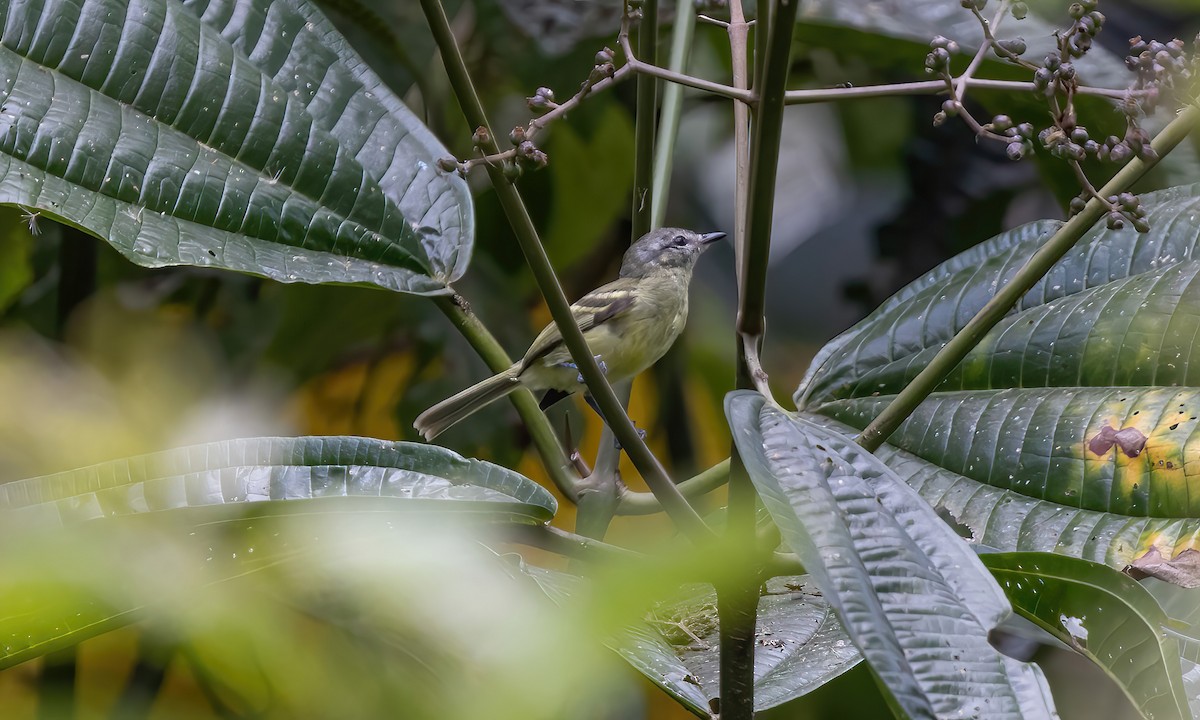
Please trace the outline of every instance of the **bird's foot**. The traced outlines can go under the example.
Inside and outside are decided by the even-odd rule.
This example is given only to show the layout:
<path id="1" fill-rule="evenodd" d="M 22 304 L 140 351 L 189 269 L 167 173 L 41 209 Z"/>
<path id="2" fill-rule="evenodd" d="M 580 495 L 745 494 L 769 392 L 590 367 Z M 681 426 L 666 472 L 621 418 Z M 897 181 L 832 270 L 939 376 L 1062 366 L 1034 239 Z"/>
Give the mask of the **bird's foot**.
<path id="1" fill-rule="evenodd" d="M 601 372 L 606 375 L 608 371 L 606 363 L 603 360 L 601 354 L 593 356 L 596 361 Z M 558 366 L 575 370 L 578 370 L 578 366 L 572 362 L 563 362 Z M 577 376 L 577 381 L 581 384 L 585 382 L 583 375 L 580 372 Z"/>

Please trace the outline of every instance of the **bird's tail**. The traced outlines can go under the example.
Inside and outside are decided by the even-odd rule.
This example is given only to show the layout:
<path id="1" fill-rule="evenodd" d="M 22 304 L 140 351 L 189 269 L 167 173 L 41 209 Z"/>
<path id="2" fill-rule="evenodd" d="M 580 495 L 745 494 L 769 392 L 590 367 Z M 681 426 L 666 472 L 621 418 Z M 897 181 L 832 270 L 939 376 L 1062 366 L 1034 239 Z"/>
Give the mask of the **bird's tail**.
<path id="1" fill-rule="evenodd" d="M 430 440 L 485 406 L 511 393 L 521 386 L 516 369 L 514 368 L 495 375 L 436 404 L 417 417 L 413 426 L 426 440 Z"/>

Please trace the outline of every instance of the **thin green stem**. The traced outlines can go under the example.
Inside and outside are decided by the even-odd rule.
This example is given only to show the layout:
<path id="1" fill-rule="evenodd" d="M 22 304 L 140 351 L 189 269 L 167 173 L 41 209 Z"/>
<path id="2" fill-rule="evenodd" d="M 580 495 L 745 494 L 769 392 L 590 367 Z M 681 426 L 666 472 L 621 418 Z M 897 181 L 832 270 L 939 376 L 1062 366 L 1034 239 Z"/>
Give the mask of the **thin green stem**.
<path id="1" fill-rule="evenodd" d="M 651 214 L 653 199 L 653 165 L 657 108 L 657 79 L 650 74 L 640 73 L 637 78 L 635 122 L 635 151 L 632 219 L 632 233 L 634 241 L 649 231 L 652 225 Z M 643 16 L 637 32 L 638 56 L 645 64 L 656 65 L 658 25 L 658 0 L 645 0 L 642 7 Z"/>
<path id="2" fill-rule="evenodd" d="M 739 305 L 737 319 L 737 388 L 765 388 L 765 378 L 756 358 L 764 329 L 765 290 L 786 87 L 790 66 L 791 43 L 799 0 L 776 0 L 764 43 L 757 46 L 765 51 L 753 86 L 756 99 L 750 133 L 748 202 L 744 219 L 745 243 L 739 249 Z M 754 713 L 754 658 L 758 587 L 756 582 L 732 581 L 716 585 L 720 626 L 720 713 L 723 720 L 752 720 Z M 735 445 L 731 455 L 727 541 L 732 547 L 757 547 L 756 524 L 757 495 Z M 731 46 L 734 53 L 746 53 L 746 47 Z"/>
<path id="3" fill-rule="evenodd" d="M 996 295 L 944 346 L 930 362 L 867 427 L 858 438 L 859 444 L 873 453 L 894 432 L 996 324 L 1108 210 L 1101 199 L 1124 192 L 1193 131 L 1200 122 L 1200 109 L 1193 105 L 1185 109 L 1157 135 L 1152 145 L 1158 154 L 1155 160 L 1148 161 L 1135 158 L 1123 167 L 1098 193 L 1100 198 L 1093 197 L 1082 210 L 1059 228 Z"/>
<path id="4" fill-rule="evenodd" d="M 730 460 L 726 459 L 702 472 L 678 484 L 677 487 L 686 498 L 695 500 L 723 486 L 728 481 L 730 470 Z M 616 514 L 621 515 L 644 515 L 663 511 L 661 504 L 652 493 L 640 492 L 625 489 L 621 494 Z"/>
<path id="5" fill-rule="evenodd" d="M 679 128 L 683 97 L 683 86 L 673 83 L 664 87 L 658 137 L 655 149 L 651 198 L 651 229 L 661 227 L 664 221 L 675 146 Z M 695 0 L 676 0 L 676 11 L 668 67 L 673 72 L 684 73 L 690 56 L 696 19 Z"/>
<path id="6" fill-rule="evenodd" d="M 549 420 L 539 408 L 537 400 L 529 391 L 522 388 L 509 396 L 530 435 L 532 441 L 552 482 L 566 498 L 573 502 L 578 502 L 581 480 L 557 439 Z M 512 362 L 501 345 L 472 311 L 466 301 L 458 294 L 450 296 L 437 296 L 433 301 L 480 356 L 492 372 L 500 372 L 511 366 Z"/>
<path id="7" fill-rule="evenodd" d="M 488 165 L 487 170 L 502 208 L 516 236 L 536 282 L 568 350 L 604 417 L 635 466 L 681 530 L 694 540 L 710 537 L 712 532 L 678 490 L 640 436 L 594 358 L 578 326 L 526 208 L 515 186 L 505 178 L 501 168 Z M 450 79 L 451 85 L 469 124 L 487 130 L 483 150 L 490 155 L 498 150 L 485 113 L 439 0 L 420 0 Z"/>

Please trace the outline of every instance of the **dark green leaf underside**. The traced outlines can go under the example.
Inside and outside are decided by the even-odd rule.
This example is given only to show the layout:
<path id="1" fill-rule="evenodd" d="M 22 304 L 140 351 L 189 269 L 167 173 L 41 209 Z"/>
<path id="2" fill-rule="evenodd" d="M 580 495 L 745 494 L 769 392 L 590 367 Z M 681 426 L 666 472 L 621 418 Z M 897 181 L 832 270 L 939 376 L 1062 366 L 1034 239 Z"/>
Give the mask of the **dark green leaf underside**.
<path id="1" fill-rule="evenodd" d="M 797 552 L 897 705 L 912 716 L 986 715 L 990 717 L 1042 717 L 1054 705 L 1038 668 L 1000 656 L 987 642 L 987 632 L 1010 612 L 1007 601 L 972 552 L 934 512 L 886 466 L 845 437 L 768 404 L 757 393 L 741 392 L 728 395 L 726 409 L 737 446 L 763 502 L 780 528 L 785 543 Z"/>

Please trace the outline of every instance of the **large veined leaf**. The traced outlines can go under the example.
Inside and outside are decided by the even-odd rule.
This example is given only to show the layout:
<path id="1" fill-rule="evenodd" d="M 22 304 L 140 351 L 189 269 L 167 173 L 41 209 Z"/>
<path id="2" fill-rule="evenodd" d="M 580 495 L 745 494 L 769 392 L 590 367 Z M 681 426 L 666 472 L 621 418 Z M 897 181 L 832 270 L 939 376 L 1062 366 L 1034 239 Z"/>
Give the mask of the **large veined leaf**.
<path id="1" fill-rule="evenodd" d="M 101 464 L 83 469 L 0 485 L 0 543 L 5 547 L 0 564 L 0 667 L 7 667 L 129 623 L 151 605 L 160 605 L 207 584 L 226 581 L 292 558 L 302 558 L 320 541 L 319 518 L 350 518 L 362 533 L 384 532 L 401 523 L 396 512 L 421 510 L 405 517 L 428 522 L 432 511 L 442 520 L 542 522 L 552 516 L 556 502 L 545 489 L 517 473 L 434 446 L 350 437 L 266 438 L 218 442 Z M 113 559 L 141 558 L 145 568 L 130 570 L 129 587 L 111 581 Z M 164 566 L 179 574 L 178 583 L 163 577 Z M 163 542 L 161 554 L 145 546 L 157 542 Z M 47 572 L 47 562 L 65 570 Z"/>
<path id="2" fill-rule="evenodd" d="M 830 606 L 824 601 L 808 576 L 792 576 L 769 579 L 759 600 L 755 649 L 755 711 L 766 710 L 807 694 L 854 667 L 862 658 Z M 719 650 L 715 592 L 710 585 L 688 585 L 672 599 L 658 604 L 645 618 L 645 623 L 625 628 L 607 644 L 639 672 L 690 711 L 703 718 L 712 717 L 712 699 L 719 697 Z M 585 582 L 583 578 L 522 563 L 516 569 L 536 582 L 556 603 L 567 604 Z"/>
<path id="3" fill-rule="evenodd" d="M 1113 678 L 1146 719 L 1190 716 L 1180 665 L 1180 647 L 1174 638 L 1162 634 L 1168 618 L 1150 593 L 1132 579 L 1102 565 L 1050 553 L 986 553 L 980 557 L 1004 589 L 1017 612 L 1089 658 Z"/>
<path id="4" fill-rule="evenodd" d="M 153 267 L 183 264 L 226 268 L 288 282 L 370 283 L 397 291 L 436 295 L 465 270 L 472 244 L 473 210 L 465 181 L 436 167 L 446 151 L 349 47 L 332 26 L 307 0 L 51 0 L 5 3 L 0 10 L 0 200 L 79 227 L 106 240 L 135 263 Z"/>
<path id="5" fill-rule="evenodd" d="M 847 438 L 765 402 L 756 392 L 732 392 L 726 399 L 726 410 L 739 452 L 764 504 L 778 525 L 785 543 L 797 553 L 897 706 L 910 717 L 1053 717 L 1053 702 L 1039 668 L 1003 656 L 988 643 L 988 633 L 1012 611 L 998 586 L 972 552 L 918 495 L 877 459 Z"/>
<path id="6" fill-rule="evenodd" d="M 1193 446 L 1200 440 L 1200 361 L 1192 363 L 1200 322 L 1200 256 L 1200 186 L 1190 185 L 1145 195 L 1152 229 L 1147 234 L 1092 228 L 979 344 L 877 454 L 935 506 L 968 528 L 979 542 L 1004 550 L 1042 550 L 1068 554 L 1188 585 L 1200 584 L 1200 506 Z M 1041 222 L 1006 232 L 929 272 L 822 350 L 797 393 L 797 404 L 861 430 L 1022 265 L 1055 227 Z"/>
<path id="7" fill-rule="evenodd" d="M 465 458 L 439 446 L 355 437 L 302 437 L 298 438 L 260 438 L 223 441 L 140 456 L 0 485 L 0 514 L 7 526 L 56 524 L 157 511 L 273 501 L 290 501 L 326 498 L 374 498 L 376 509 L 446 509 L 462 513 L 481 513 L 541 522 L 552 518 L 557 502 L 543 487 L 519 474 L 488 462 Z"/>

